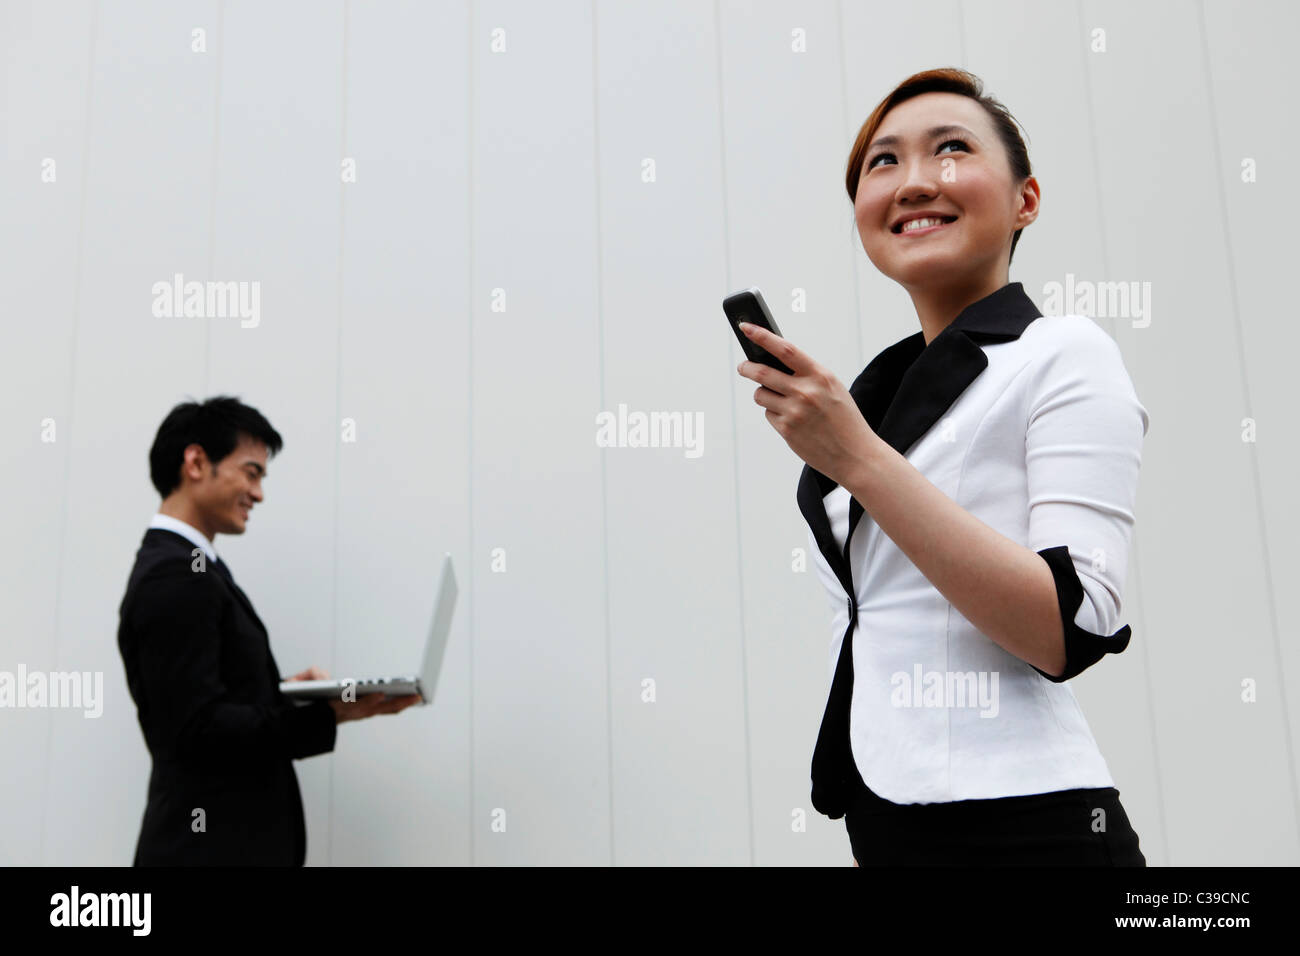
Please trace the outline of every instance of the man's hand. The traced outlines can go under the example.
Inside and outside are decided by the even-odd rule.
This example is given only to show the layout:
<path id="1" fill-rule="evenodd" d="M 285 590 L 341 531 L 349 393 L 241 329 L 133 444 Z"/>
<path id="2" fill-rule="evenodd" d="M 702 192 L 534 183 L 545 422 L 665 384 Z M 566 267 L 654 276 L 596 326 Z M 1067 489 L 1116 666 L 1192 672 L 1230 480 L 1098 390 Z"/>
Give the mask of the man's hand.
<path id="1" fill-rule="evenodd" d="M 313 666 L 300 673 L 283 679 L 287 682 L 289 681 L 312 680 L 320 680 L 329 679 L 328 673 L 319 667 Z"/>
<path id="2" fill-rule="evenodd" d="M 351 701 L 347 701 L 332 699 L 328 701 L 335 714 L 336 723 L 367 718 L 383 714 L 395 714 L 420 701 L 420 694 L 415 694 L 391 697 L 381 692 L 377 692 Z M 329 680 L 329 674 L 321 668 L 313 666 L 300 673 L 284 679 L 288 681 L 311 680 Z"/>
<path id="3" fill-rule="evenodd" d="M 336 723 L 367 718 L 378 715 L 398 713 L 421 700 L 420 694 L 414 694 L 390 697 L 381 692 L 377 692 L 359 698 L 354 701 L 348 702 L 336 698 L 328 701 L 335 713 Z"/>

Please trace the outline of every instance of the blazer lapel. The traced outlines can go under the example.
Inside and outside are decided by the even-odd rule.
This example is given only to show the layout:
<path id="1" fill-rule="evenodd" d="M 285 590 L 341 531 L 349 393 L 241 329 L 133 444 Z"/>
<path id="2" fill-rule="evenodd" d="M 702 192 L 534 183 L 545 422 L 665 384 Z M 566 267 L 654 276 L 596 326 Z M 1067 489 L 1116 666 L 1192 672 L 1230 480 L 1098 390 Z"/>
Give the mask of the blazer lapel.
<path id="1" fill-rule="evenodd" d="M 250 601 L 242 590 L 234 581 L 232 573 L 224 560 L 219 559 L 210 565 L 210 570 L 215 570 L 226 583 L 261 630 L 266 634 L 266 628 L 256 613 Z"/>
<path id="2" fill-rule="evenodd" d="M 225 561 L 219 558 L 205 563 L 205 573 L 214 575 L 239 601 L 261 632 L 266 653 L 266 664 L 271 686 L 277 695 L 281 676 L 269 645 L 269 634 L 246 595 L 233 579 L 233 575 Z M 145 546 L 164 547 L 182 554 L 192 560 L 195 545 L 185 537 L 170 529 L 151 528 L 146 531 Z"/>
<path id="3" fill-rule="evenodd" d="M 918 332 L 888 347 L 873 359 L 850 387 L 850 392 L 864 418 L 877 434 L 905 372 L 913 363 L 924 347 L 923 333 Z M 847 542 L 843 553 L 837 548 L 822 499 L 837 487 L 837 482 L 805 464 L 798 487 L 797 501 L 819 548 L 848 594 L 853 594 L 847 557 Z M 850 506 L 850 527 L 854 527 L 862 509 L 854 499 Z"/>
<path id="4" fill-rule="evenodd" d="M 920 331 L 886 348 L 870 362 L 848 390 L 874 432 L 903 456 L 933 426 L 989 364 L 981 343 L 1015 340 L 1041 313 L 1016 281 L 966 307 L 927 347 Z M 843 549 L 837 548 L 822 499 L 838 486 L 836 482 L 805 464 L 798 486 L 797 501 L 821 552 L 850 597 L 854 595 L 848 549 L 864 508 L 855 498 L 850 501 L 848 532 Z"/>
<path id="5" fill-rule="evenodd" d="M 265 627 L 253 608 L 251 602 L 234 581 L 228 566 L 221 559 L 214 562 L 205 562 L 205 573 L 214 573 L 236 597 L 261 629 L 266 632 Z M 153 541 L 156 545 L 182 551 L 191 559 L 196 546 L 185 537 L 169 529 L 151 528 L 146 531 L 145 542 Z"/>

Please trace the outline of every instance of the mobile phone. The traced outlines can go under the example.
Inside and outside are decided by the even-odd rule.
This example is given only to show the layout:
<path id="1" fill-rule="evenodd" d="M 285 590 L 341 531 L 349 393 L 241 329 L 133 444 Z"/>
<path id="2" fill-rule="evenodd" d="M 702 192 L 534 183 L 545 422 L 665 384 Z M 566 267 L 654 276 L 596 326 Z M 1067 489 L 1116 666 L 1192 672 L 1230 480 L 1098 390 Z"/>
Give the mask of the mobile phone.
<path id="1" fill-rule="evenodd" d="M 724 298 L 723 309 L 746 356 L 751 361 L 758 362 L 788 374 L 796 374 L 788 366 L 746 336 L 739 326 L 739 322 L 746 322 L 766 329 L 779 336 L 780 332 L 758 288 L 751 287 Z"/>

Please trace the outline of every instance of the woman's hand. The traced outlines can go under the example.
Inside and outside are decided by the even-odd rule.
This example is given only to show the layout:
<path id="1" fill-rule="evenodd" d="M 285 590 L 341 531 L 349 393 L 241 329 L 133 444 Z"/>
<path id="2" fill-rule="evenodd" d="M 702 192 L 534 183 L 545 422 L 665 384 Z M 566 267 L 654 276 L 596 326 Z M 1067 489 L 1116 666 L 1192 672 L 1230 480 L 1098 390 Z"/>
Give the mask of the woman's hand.
<path id="1" fill-rule="evenodd" d="M 766 418 L 800 459 L 840 485 L 845 485 L 852 471 L 861 465 L 881 440 L 870 428 L 849 392 L 837 378 L 781 336 L 749 323 L 740 323 L 739 327 L 750 339 L 780 360 L 796 374 L 790 375 L 760 363 L 747 361 L 741 363 L 737 372 L 761 385 L 754 395 L 755 402 L 767 409 Z"/>

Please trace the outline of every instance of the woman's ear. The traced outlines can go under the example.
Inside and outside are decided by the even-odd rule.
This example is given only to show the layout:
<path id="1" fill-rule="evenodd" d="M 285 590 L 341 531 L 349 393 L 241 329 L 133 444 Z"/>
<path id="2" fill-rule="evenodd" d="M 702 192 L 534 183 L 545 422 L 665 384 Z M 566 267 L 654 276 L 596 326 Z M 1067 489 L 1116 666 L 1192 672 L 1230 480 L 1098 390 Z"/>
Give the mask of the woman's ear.
<path id="1" fill-rule="evenodd" d="M 1020 210 L 1017 216 L 1015 228 L 1022 229 L 1036 220 L 1039 211 L 1041 198 L 1039 185 L 1035 177 L 1029 176 L 1022 185 L 1020 195 L 1021 203 Z"/>

